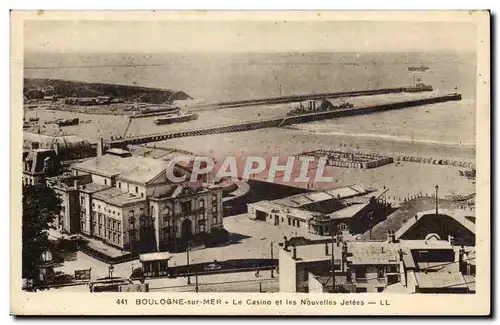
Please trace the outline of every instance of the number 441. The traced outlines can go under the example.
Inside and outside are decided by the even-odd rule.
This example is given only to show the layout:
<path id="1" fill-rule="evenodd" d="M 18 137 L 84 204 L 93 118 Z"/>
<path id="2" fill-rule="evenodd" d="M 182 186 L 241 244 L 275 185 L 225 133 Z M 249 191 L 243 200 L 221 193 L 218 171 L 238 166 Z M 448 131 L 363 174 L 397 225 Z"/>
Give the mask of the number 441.
<path id="1" fill-rule="evenodd" d="M 119 305 L 127 305 L 127 299 L 117 299 L 116 304 Z"/>

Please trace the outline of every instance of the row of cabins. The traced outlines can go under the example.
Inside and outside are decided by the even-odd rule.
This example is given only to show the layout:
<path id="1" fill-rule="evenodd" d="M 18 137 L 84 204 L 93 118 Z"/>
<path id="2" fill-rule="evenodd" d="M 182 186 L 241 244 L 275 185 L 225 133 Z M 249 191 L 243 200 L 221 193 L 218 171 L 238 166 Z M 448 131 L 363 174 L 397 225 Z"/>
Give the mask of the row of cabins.
<path id="1" fill-rule="evenodd" d="M 306 152 L 299 154 L 299 156 L 310 157 L 317 159 L 325 157 L 327 160 L 327 165 L 336 167 L 353 168 L 361 168 L 365 169 L 370 168 L 374 168 L 389 164 L 394 162 L 394 158 L 380 155 L 378 154 L 373 154 L 354 152 L 347 152 L 328 150 L 316 150 L 314 151 Z"/>
<path id="2" fill-rule="evenodd" d="M 474 169 L 476 168 L 474 163 L 464 161 L 460 161 L 448 159 L 438 159 L 429 157 L 407 156 L 402 156 L 398 155 L 394 157 L 394 161 L 401 161 L 421 163 L 428 164 L 442 165 L 446 165 L 458 167 L 462 167 Z"/>

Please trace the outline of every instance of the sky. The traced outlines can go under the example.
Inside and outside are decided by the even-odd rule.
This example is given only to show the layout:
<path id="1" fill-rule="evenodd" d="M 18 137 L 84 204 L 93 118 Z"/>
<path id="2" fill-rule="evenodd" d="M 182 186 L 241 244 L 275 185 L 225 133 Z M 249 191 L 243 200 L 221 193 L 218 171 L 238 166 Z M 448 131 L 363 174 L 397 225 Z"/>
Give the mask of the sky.
<path id="1" fill-rule="evenodd" d="M 109 21 L 73 20 L 30 20 L 24 22 L 24 48 L 26 52 L 54 52 L 63 53 L 86 52 L 139 52 L 143 53 L 176 52 L 314 52 L 439 52 L 445 51 L 462 52 L 473 52 L 476 48 L 476 24 L 464 22 L 358 21 L 179 21 Z"/>

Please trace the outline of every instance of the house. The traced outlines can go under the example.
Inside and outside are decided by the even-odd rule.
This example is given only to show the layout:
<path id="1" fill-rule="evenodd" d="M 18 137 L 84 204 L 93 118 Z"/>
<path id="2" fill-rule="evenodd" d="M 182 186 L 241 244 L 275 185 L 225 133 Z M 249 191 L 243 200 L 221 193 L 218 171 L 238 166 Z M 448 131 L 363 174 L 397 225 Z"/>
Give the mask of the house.
<path id="1" fill-rule="evenodd" d="M 248 204 L 248 212 L 251 219 L 265 221 L 275 226 L 284 227 L 298 228 L 310 233 L 320 235 L 330 235 L 334 233 L 346 231 L 355 234 L 361 233 L 368 229 L 374 224 L 383 219 L 389 206 L 375 197 L 366 196 L 372 192 L 357 185 L 338 188 L 304 193 L 277 200 L 270 201 L 266 200 L 254 203 Z"/>

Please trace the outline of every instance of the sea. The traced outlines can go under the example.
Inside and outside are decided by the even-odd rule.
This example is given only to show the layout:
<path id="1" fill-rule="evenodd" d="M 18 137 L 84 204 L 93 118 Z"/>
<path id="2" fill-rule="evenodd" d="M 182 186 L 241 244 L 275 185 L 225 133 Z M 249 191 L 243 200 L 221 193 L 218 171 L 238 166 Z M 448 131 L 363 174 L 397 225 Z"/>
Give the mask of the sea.
<path id="1" fill-rule="evenodd" d="M 288 152 L 349 146 L 379 151 L 474 160 L 476 139 L 476 58 L 474 53 L 442 53 L 202 53 L 26 53 L 24 63 L 24 78 L 49 78 L 93 82 L 112 83 L 181 90 L 198 100 L 209 102 L 252 99 L 291 95 L 409 86 L 417 82 L 433 85 L 435 93 L 445 94 L 457 91 L 462 94 L 462 101 L 444 103 L 360 116 L 356 116 L 299 125 L 285 129 L 268 129 L 229 134 L 168 140 L 165 144 L 193 151 L 218 150 L 221 154 L 239 152 L 243 147 L 250 151 L 265 151 L 284 150 Z M 123 136 L 129 120 L 123 116 L 88 115 L 66 112 L 37 110 L 26 112 L 28 116 L 35 115 L 43 120 L 76 116 L 89 123 L 64 128 L 63 133 L 79 135 L 94 142 L 100 137 Z M 290 107 L 278 105 L 271 107 L 236 108 L 211 112 L 201 112 L 195 126 L 221 124 L 236 121 L 251 120 L 285 111 Z M 155 126 L 152 119 L 142 119 L 131 124 L 126 135 L 166 131 L 180 126 Z M 408 66 L 428 65 L 429 71 L 408 72 Z M 54 134 L 55 130 L 44 126 L 42 133 Z"/>

